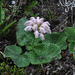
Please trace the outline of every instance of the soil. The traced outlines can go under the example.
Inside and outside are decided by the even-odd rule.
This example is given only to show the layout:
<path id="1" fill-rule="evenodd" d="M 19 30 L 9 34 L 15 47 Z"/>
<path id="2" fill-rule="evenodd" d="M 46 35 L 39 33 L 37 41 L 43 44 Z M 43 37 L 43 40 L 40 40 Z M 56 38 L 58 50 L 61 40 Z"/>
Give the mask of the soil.
<path id="1" fill-rule="evenodd" d="M 74 64 L 73 54 L 69 54 L 68 49 L 68 48 L 64 50 L 62 50 L 61 54 L 62 58 L 60 59 L 56 59 L 55 61 L 55 58 L 49 63 L 43 65 L 43 67 L 38 65 L 34 65 L 30 64 L 29 66 L 25 67 L 25 75 L 75 75 L 74 72 L 75 62 Z M 70 20 L 70 18 L 66 19 L 70 13 L 64 14 L 61 12 L 65 9 L 62 7 L 58 7 L 58 0 L 57 1 L 55 0 L 44 0 L 43 5 L 41 1 L 42 0 L 38 0 L 38 3 L 36 7 L 34 7 L 31 12 L 32 12 L 32 11 L 37 13 L 39 14 L 38 16 L 46 18 L 43 16 L 46 15 L 47 15 L 47 10 L 51 9 L 50 10 L 55 13 L 53 14 L 57 16 L 56 17 L 55 19 L 49 18 L 48 21 L 50 22 L 51 26 L 52 33 L 53 32 L 60 32 L 64 31 L 65 28 L 69 26 L 72 27 L 73 25 Z M 9 45 L 17 45 L 16 36 L 16 31 L 17 23 L 15 23 L 13 27 L 10 28 L 10 30 L 11 30 L 9 34 L 4 37 L 2 37 L 2 36 L 1 34 L 0 41 L 0 51 L 4 52 L 4 48 Z M 11 18 L 13 19 L 15 18 L 19 20 L 21 18 L 25 15 L 24 10 L 23 12 L 22 6 L 20 6 L 21 8 L 22 9 L 18 8 L 22 11 L 21 16 L 19 12 L 18 16 L 14 17 Z M 27 16 L 28 20 L 30 16 Z M 54 4 L 54 9 L 53 6 L 53 2 Z M 46 21 L 47 19 L 47 18 L 45 19 Z M 0 61 L 1 63 L 2 61 L 2 60 Z M 7 8 L 9 7 L 4 7 Z M 10 4 L 9 2 L 8 4 Z M 5 0 L 4 1 L 5 3 Z"/>

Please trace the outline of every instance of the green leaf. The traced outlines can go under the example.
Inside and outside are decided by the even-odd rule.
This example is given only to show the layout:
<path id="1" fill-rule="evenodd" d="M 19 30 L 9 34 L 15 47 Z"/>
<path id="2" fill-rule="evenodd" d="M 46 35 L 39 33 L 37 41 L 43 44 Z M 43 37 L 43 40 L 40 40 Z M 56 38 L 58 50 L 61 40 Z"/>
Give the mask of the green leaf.
<path id="1" fill-rule="evenodd" d="M 31 43 L 32 40 L 34 36 L 33 32 L 25 31 L 24 32 L 24 28 L 27 26 L 24 26 L 24 23 L 28 20 L 24 18 L 22 18 L 21 20 L 20 18 L 18 25 L 16 35 L 18 44 L 21 46 L 28 45 L 30 43 Z"/>
<path id="2" fill-rule="evenodd" d="M 42 42 L 47 44 L 50 43 L 54 44 L 58 46 L 63 50 L 64 48 L 65 50 L 67 46 L 66 41 L 67 38 L 64 32 L 59 32 L 57 33 L 46 34 L 45 36 L 45 40 Z"/>
<path id="3" fill-rule="evenodd" d="M 7 32 L 2 35 L 4 38 L 10 31 L 10 29 L 8 29 Z"/>
<path id="4" fill-rule="evenodd" d="M 14 24 L 17 20 L 14 20 L 14 21 L 10 23 L 4 28 L 3 27 L 2 33 L 6 31 L 10 26 Z"/>
<path id="5" fill-rule="evenodd" d="M 1 3 L 4 1 L 2 0 L 0 2 Z"/>
<path id="6" fill-rule="evenodd" d="M 25 11 L 25 14 L 28 16 L 30 13 L 31 12 Z"/>
<path id="7" fill-rule="evenodd" d="M 25 46 L 27 50 L 32 50 L 32 43 L 27 44 L 29 45 L 26 44 Z"/>
<path id="8" fill-rule="evenodd" d="M 37 3 L 37 1 L 32 1 L 32 3 L 31 3 L 33 7 L 35 7 Z"/>
<path id="9" fill-rule="evenodd" d="M 69 53 L 73 53 L 74 51 L 75 42 L 71 42 L 73 43 L 69 43 Z"/>
<path id="10" fill-rule="evenodd" d="M 38 13 L 36 13 L 35 16 L 36 18 L 38 15 Z"/>
<path id="11" fill-rule="evenodd" d="M 32 48 L 32 42 L 34 37 L 35 37 L 33 32 L 28 31 L 24 31 L 24 28 L 27 26 L 24 26 L 24 23 L 28 20 L 24 18 L 22 18 L 21 20 L 20 18 L 18 25 L 16 34 L 17 42 L 20 46 L 24 46 L 25 45 L 27 50 L 31 50 Z M 37 43 L 38 45 L 41 39 L 40 38 L 36 38 L 38 39 L 35 39 L 35 44 L 34 44 L 36 47 Z"/>
<path id="12" fill-rule="evenodd" d="M 0 2 L 0 24 L 3 23 L 3 19 L 5 18 L 5 12 L 3 8 L 2 7 L 2 2 Z"/>
<path id="13" fill-rule="evenodd" d="M 61 52 L 61 51 L 57 45 L 51 44 L 46 45 L 48 44 L 40 44 L 42 45 L 37 45 L 34 49 L 34 51 L 30 51 L 28 54 L 30 62 L 32 63 L 30 64 L 44 64 L 49 62 Z"/>
<path id="14" fill-rule="evenodd" d="M 2 24 L 1 23 L 2 29 L 6 26 L 5 25 L 6 21 L 8 20 L 10 16 L 6 17 Z"/>
<path id="15" fill-rule="evenodd" d="M 3 8 L 2 7 L 1 13 L 2 11 L 2 16 L 1 14 L 2 20 L 2 24 L 3 22 L 4 17 L 5 19 L 5 12 Z"/>
<path id="16" fill-rule="evenodd" d="M 9 46 L 6 46 L 4 53 L 6 57 L 10 57 L 14 62 L 17 66 L 22 67 L 28 66 L 29 65 L 29 61 L 27 55 L 26 54 L 22 54 L 21 56 L 22 51 L 20 47 L 13 45 Z"/>
<path id="17" fill-rule="evenodd" d="M 57 55 L 58 59 L 61 59 L 61 54 L 59 54 Z"/>
<path id="18" fill-rule="evenodd" d="M 66 34 L 68 39 L 66 40 L 69 42 L 75 42 L 75 29 L 71 27 L 67 27 L 65 30 L 65 34 Z"/>
<path id="19" fill-rule="evenodd" d="M 42 40 L 39 38 L 35 38 L 34 47 L 42 43 Z M 25 45 L 26 49 L 28 50 L 32 50 L 32 45 L 33 39 L 30 43 Z"/>

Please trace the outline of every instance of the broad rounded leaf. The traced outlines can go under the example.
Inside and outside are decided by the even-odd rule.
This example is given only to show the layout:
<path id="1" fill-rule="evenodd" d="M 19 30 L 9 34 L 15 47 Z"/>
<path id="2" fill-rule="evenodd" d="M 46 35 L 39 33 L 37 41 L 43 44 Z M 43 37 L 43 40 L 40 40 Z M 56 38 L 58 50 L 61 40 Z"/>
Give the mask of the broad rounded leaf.
<path id="1" fill-rule="evenodd" d="M 59 54 L 57 55 L 58 59 L 61 59 L 61 57 L 62 59 L 61 54 Z"/>
<path id="2" fill-rule="evenodd" d="M 59 32 L 57 33 L 46 34 L 45 36 L 45 40 L 42 42 L 44 43 L 48 44 L 46 43 L 51 43 L 56 45 L 60 47 L 62 50 L 67 48 L 66 40 L 67 38 L 64 32 Z"/>
<path id="3" fill-rule="evenodd" d="M 68 42 L 75 42 L 75 29 L 71 27 L 67 27 L 65 30 L 65 35 L 66 33 L 68 40 L 67 38 Z"/>
<path id="4" fill-rule="evenodd" d="M 7 57 L 14 57 L 14 55 L 18 55 L 22 53 L 22 51 L 20 47 L 13 45 L 9 45 L 11 46 L 6 46 L 4 53 L 6 56 Z"/>
<path id="5" fill-rule="evenodd" d="M 6 46 L 4 53 L 6 57 L 10 57 L 14 62 L 17 66 L 22 67 L 28 66 L 29 65 L 29 61 L 27 55 L 26 54 L 22 54 L 21 56 L 22 51 L 20 47 L 13 45 L 9 46 Z"/>
<path id="6" fill-rule="evenodd" d="M 74 42 L 70 43 L 69 44 L 69 53 L 73 53 L 74 52 L 74 48 L 75 44 Z"/>
<path id="7" fill-rule="evenodd" d="M 49 62 L 61 52 L 60 48 L 56 45 L 52 44 L 47 44 L 49 45 L 43 44 L 39 45 L 37 45 L 34 49 L 34 51 L 30 51 L 28 54 L 30 62 L 33 64 L 44 64 Z"/>
<path id="8" fill-rule="evenodd" d="M 32 40 L 34 36 L 33 33 L 34 32 L 24 31 L 24 28 L 27 27 L 23 24 L 28 20 L 24 18 L 22 18 L 21 20 L 20 18 L 18 25 L 16 35 L 17 39 L 17 43 L 21 46 L 23 46 L 27 44 L 28 45 Z"/>
<path id="9" fill-rule="evenodd" d="M 15 59 L 11 58 L 17 66 L 21 67 L 25 67 L 29 65 L 29 61 L 27 55 L 25 54 L 21 54 L 23 55 L 17 55 L 19 56 Z"/>

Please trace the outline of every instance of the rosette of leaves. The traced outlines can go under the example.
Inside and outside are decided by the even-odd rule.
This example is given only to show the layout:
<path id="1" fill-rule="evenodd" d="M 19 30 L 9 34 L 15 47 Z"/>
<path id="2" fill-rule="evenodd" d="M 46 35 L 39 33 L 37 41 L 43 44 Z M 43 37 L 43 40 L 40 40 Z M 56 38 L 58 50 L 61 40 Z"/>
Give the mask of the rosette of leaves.
<path id="1" fill-rule="evenodd" d="M 50 62 L 54 57 L 58 57 L 60 59 L 61 57 L 60 52 L 61 54 L 61 50 L 66 49 L 67 45 L 66 44 L 66 40 L 67 38 L 64 32 L 53 33 L 49 34 L 45 34 L 45 40 L 43 41 L 39 38 L 35 39 L 35 42 L 34 39 L 34 35 L 33 32 L 25 31 L 24 30 L 25 27 L 24 24 L 27 20 L 28 19 L 23 18 L 21 20 L 20 18 L 18 25 L 16 35 L 17 42 L 19 46 L 25 46 L 26 49 L 24 54 L 22 53 L 22 49 L 20 47 L 12 45 L 8 46 L 6 46 L 4 53 L 6 57 L 10 57 L 14 62 L 17 66 L 22 67 L 28 66 L 30 63 L 33 64 L 44 64 Z M 32 45 L 33 41 L 34 41 L 34 47 L 34 49 Z"/>

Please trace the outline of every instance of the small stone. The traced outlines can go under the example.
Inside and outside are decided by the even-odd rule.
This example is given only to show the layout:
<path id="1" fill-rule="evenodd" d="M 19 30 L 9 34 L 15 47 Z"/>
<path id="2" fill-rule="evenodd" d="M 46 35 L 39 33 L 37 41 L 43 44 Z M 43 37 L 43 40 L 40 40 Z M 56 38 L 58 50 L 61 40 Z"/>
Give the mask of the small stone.
<path id="1" fill-rule="evenodd" d="M 15 4 L 15 1 L 12 1 L 12 4 Z"/>

